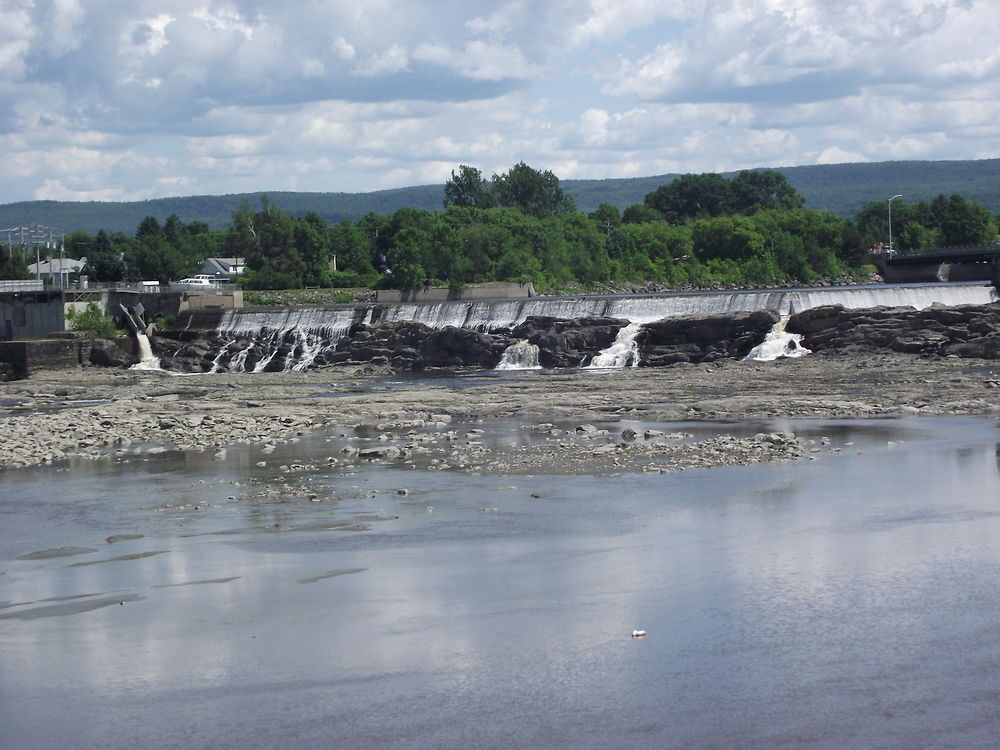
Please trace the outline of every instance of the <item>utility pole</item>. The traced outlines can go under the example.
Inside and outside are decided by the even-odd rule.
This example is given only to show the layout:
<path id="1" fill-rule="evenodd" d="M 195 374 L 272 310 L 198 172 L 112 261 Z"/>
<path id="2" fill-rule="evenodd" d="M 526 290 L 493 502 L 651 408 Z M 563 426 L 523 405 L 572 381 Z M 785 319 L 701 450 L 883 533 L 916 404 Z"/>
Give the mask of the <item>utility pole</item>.
<path id="1" fill-rule="evenodd" d="M 902 194 L 898 194 L 891 197 L 888 201 L 888 219 L 889 241 L 888 252 L 890 255 L 894 254 L 892 235 L 892 229 L 891 208 L 893 200 L 897 198 L 901 198 Z"/>

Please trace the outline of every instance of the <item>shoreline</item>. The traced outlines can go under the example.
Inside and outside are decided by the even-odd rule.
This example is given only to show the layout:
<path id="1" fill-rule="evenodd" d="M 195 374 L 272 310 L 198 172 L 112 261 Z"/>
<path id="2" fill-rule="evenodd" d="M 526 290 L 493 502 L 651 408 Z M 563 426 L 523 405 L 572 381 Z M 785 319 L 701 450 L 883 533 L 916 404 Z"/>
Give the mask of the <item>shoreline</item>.
<path id="1" fill-rule="evenodd" d="M 242 444 L 266 446 L 298 439 L 311 433 L 369 426 L 382 429 L 401 453 L 390 457 L 371 455 L 367 460 L 413 460 L 416 447 L 407 443 L 414 430 L 429 430 L 468 460 L 444 463 L 450 468 L 543 472 L 548 460 L 566 466 L 566 455 L 585 457 L 579 468 L 596 472 L 637 470 L 650 461 L 649 450 L 665 441 L 632 441 L 609 429 L 598 435 L 575 434 L 572 427 L 591 423 L 704 421 L 717 422 L 781 418 L 859 418 L 932 415 L 975 415 L 1000 419 L 1000 362 L 890 353 L 867 355 L 826 354 L 766 362 L 720 360 L 709 363 L 604 371 L 487 372 L 456 380 L 441 372 L 422 377 L 398 375 L 384 368 L 323 368 L 301 372 L 172 376 L 166 372 L 91 368 L 39 371 L 24 380 L 0 383 L 0 400 L 31 411 L 2 417 L 8 439 L 0 445 L 0 470 L 138 452 L 213 451 L 224 461 L 226 448 Z M 524 451 L 522 458 L 484 455 L 476 440 L 447 435 L 451 425 L 497 420 L 517 421 L 529 430 L 545 424 L 570 425 L 550 442 L 572 446 L 567 452 L 546 445 Z M 761 438 L 756 441 L 704 446 L 698 451 L 666 445 L 654 449 L 665 469 L 789 459 L 789 451 Z"/>

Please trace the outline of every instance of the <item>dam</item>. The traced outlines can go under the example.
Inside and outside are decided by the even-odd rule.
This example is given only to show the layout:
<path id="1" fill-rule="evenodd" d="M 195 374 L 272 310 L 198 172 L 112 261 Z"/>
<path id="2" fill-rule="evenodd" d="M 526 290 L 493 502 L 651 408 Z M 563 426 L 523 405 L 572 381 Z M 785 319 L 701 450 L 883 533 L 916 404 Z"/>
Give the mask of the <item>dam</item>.
<path id="1" fill-rule="evenodd" d="M 305 370 L 324 355 L 330 354 L 355 326 L 414 322 L 440 331 L 449 327 L 486 333 L 510 330 L 532 318 L 568 320 L 587 318 L 613 318 L 641 327 L 660 320 L 690 315 L 709 315 L 772 310 L 783 316 L 826 305 L 840 305 L 848 309 L 884 307 L 926 308 L 936 304 L 948 306 L 986 304 L 998 301 L 997 289 L 987 282 L 941 284 L 871 285 L 714 292 L 685 292 L 633 295 L 608 295 L 430 302 L 424 303 L 371 303 L 356 305 L 309 306 L 279 308 L 242 308 L 214 311 L 199 311 L 178 322 L 183 327 L 212 330 L 224 342 L 213 363 L 212 371 Z"/>

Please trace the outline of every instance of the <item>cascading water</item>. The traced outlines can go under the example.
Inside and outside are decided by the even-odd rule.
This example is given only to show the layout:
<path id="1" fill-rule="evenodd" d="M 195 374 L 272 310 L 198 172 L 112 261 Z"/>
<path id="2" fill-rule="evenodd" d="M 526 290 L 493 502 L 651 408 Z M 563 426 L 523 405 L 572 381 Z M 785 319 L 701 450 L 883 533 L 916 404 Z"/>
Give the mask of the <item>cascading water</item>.
<path id="1" fill-rule="evenodd" d="M 764 341 L 753 348 L 745 358 L 746 360 L 771 361 L 782 358 L 795 358 L 804 356 L 812 352 L 801 345 L 802 335 L 788 333 L 785 329 L 790 316 L 784 314 L 766 335 Z"/>
<path id="2" fill-rule="evenodd" d="M 640 323 L 630 323 L 619 331 L 613 343 L 606 349 L 598 353 L 585 369 L 622 369 L 628 367 L 639 367 L 639 349 L 636 339 L 642 327 Z"/>
<path id="3" fill-rule="evenodd" d="M 136 338 L 138 346 L 138 352 L 140 361 L 130 368 L 136 370 L 160 370 L 160 359 L 154 355 L 149 339 L 145 332 L 140 329 L 136 329 Z"/>
<path id="4" fill-rule="evenodd" d="M 279 311 L 229 310 L 215 332 L 228 342 L 243 342 L 237 351 L 219 353 L 214 370 L 261 371 L 277 361 L 281 370 L 304 370 L 334 348 L 356 322 L 374 324 L 414 321 L 436 329 L 452 326 L 483 331 L 507 330 L 524 322 L 530 315 L 567 319 L 586 317 L 615 317 L 636 325 L 684 315 L 738 312 L 772 309 L 784 316 L 818 306 L 838 304 L 850 309 L 883 306 L 907 306 L 919 309 L 938 303 L 950 306 L 965 304 L 985 304 L 998 301 L 997 290 L 987 283 L 948 284 L 876 285 L 749 291 L 674 293 L 627 296 L 604 296 L 390 304 L 340 308 L 291 309 Z M 606 361 L 602 352 L 594 361 Z"/>
<path id="5" fill-rule="evenodd" d="M 264 371 L 280 354 L 281 370 L 296 371 L 307 369 L 321 354 L 333 350 L 357 320 L 359 311 L 353 308 L 327 309 L 286 309 L 280 312 L 228 310 L 216 330 L 217 335 L 231 343 L 215 359 L 213 371 L 241 372 L 251 367 L 254 372 Z M 226 351 L 232 343 L 237 341 L 250 342 L 230 357 L 224 365 Z"/>
<path id="6" fill-rule="evenodd" d="M 521 340 L 509 346 L 503 353 L 501 359 L 496 368 L 498 370 L 529 370 L 542 369 L 539 360 L 539 347 L 525 340 Z"/>

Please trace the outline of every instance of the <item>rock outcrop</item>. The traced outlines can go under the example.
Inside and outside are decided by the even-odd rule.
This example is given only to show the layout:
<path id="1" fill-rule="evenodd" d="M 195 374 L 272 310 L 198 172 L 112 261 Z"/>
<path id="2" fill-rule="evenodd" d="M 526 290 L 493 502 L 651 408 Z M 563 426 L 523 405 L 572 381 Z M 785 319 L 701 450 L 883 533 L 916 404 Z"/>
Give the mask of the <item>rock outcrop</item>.
<path id="1" fill-rule="evenodd" d="M 335 353 L 321 358 L 331 363 L 367 363 L 388 365 L 398 370 L 423 370 L 431 368 L 465 368 L 492 369 L 500 361 L 503 351 L 511 342 L 509 338 L 451 326 L 436 330 L 417 322 L 400 322 L 373 326 L 357 325 L 337 344 Z"/>
<path id="2" fill-rule="evenodd" d="M 655 367 L 681 362 L 708 362 L 724 358 L 744 358 L 754 346 L 760 343 L 779 319 L 778 313 L 772 310 L 696 316 L 685 316 L 663 319 L 646 325 L 638 338 L 641 355 L 640 365 Z"/>
<path id="3" fill-rule="evenodd" d="M 201 373 L 215 369 L 279 371 L 343 364 L 389 367 L 402 372 L 435 369 L 495 369 L 507 347 L 522 340 L 538 347 L 538 361 L 545 369 L 588 366 L 596 355 L 610 346 L 629 321 L 617 318 L 589 317 L 568 320 L 533 315 L 514 328 L 488 332 L 448 326 L 438 329 L 414 322 L 356 324 L 339 340 L 301 331 L 269 332 L 258 338 L 223 338 L 214 332 L 165 331 L 153 341 L 164 369 Z M 803 335 L 802 345 L 815 352 L 889 350 L 903 353 L 995 359 L 1000 358 L 1000 302 L 988 305 L 955 307 L 846 309 L 840 305 L 813 308 L 791 317 L 785 330 Z M 643 325 L 636 337 L 640 366 L 659 367 L 677 363 L 699 363 L 743 358 L 764 339 L 780 317 L 774 310 L 671 317 Z M 92 361 L 126 366 L 135 362 L 117 352 L 94 350 Z"/>
<path id="4" fill-rule="evenodd" d="M 611 345 L 620 330 L 628 324 L 628 320 L 600 317 L 590 317 L 568 320 L 542 316 L 531 316 L 509 333 L 514 339 L 525 340 L 539 347 L 539 363 L 546 368 L 586 366 L 597 353 Z"/>
<path id="5" fill-rule="evenodd" d="M 815 352 L 828 351 L 853 352 L 886 349 L 903 353 L 994 359 L 1000 358 L 1000 303 L 951 307 L 936 305 L 920 310 L 884 307 L 858 310 L 850 310 L 838 305 L 813 308 L 792 316 L 786 327 L 787 332 L 803 334 L 803 346 Z"/>

